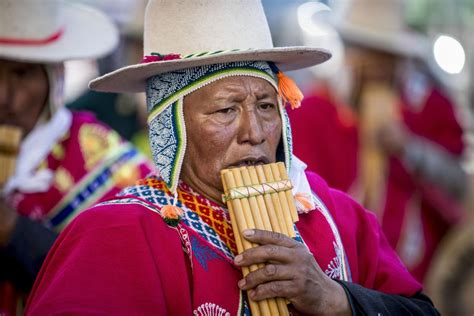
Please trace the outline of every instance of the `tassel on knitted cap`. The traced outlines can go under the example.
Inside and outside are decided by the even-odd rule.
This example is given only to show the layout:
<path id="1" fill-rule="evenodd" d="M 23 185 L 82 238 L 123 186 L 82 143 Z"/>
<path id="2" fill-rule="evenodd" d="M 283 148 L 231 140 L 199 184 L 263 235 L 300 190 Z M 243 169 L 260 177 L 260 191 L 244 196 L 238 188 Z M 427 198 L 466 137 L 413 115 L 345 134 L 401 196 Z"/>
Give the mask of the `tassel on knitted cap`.
<path id="1" fill-rule="evenodd" d="M 287 76 L 280 70 L 278 68 L 274 63 L 269 63 L 272 70 L 276 75 L 278 79 L 278 91 L 279 95 L 285 103 L 289 103 L 292 109 L 299 108 L 304 97 L 303 94 L 296 84 L 291 78 Z"/>
<path id="2" fill-rule="evenodd" d="M 278 82 L 278 92 L 280 96 L 284 101 L 289 103 L 292 109 L 299 108 L 304 97 L 301 91 L 293 80 L 287 76 L 281 71 L 277 72 Z"/>

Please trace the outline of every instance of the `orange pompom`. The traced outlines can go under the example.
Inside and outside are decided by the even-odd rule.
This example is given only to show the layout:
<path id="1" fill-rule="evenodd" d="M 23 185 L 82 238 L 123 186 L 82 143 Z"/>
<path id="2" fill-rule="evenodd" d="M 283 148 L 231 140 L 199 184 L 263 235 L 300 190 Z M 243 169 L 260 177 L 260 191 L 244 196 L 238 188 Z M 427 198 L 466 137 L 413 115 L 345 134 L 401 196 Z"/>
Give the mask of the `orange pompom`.
<path id="1" fill-rule="evenodd" d="M 180 208 L 176 206 L 172 205 L 166 205 L 162 207 L 161 211 L 161 215 L 166 218 L 173 219 L 177 219 L 183 214 L 183 210 Z"/>
<path id="2" fill-rule="evenodd" d="M 176 227 L 178 224 L 182 215 L 183 215 L 184 211 L 180 208 L 176 206 L 172 205 L 166 205 L 161 208 L 161 215 L 166 223 L 172 227 Z"/>
<path id="3" fill-rule="evenodd" d="M 299 108 L 304 97 L 303 94 L 294 81 L 283 73 L 282 71 L 278 71 L 277 75 L 278 79 L 278 93 L 285 103 L 287 102 L 290 103 L 292 109 Z"/>
<path id="4" fill-rule="evenodd" d="M 296 204 L 297 209 L 299 213 L 307 213 L 315 208 L 315 206 L 310 195 L 306 193 L 303 193 L 297 192 L 294 197 Z"/>

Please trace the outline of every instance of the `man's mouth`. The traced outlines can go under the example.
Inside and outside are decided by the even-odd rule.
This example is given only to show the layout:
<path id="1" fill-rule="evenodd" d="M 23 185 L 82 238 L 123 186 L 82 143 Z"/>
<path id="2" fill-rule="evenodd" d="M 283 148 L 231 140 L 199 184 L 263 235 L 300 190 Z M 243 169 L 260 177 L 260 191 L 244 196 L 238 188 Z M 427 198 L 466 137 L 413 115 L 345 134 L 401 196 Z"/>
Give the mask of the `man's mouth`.
<path id="1" fill-rule="evenodd" d="M 269 163 L 269 159 L 266 159 L 268 158 L 261 156 L 263 157 L 247 157 L 233 163 L 229 166 L 230 168 L 243 167 L 254 166 L 263 164 L 267 164 Z"/>

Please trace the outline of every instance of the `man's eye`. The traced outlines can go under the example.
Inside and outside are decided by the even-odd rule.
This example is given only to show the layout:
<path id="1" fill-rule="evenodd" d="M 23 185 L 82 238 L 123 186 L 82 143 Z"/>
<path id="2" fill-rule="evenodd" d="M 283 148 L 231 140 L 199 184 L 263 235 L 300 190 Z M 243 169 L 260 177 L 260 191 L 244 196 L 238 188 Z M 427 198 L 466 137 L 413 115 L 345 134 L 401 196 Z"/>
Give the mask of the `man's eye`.
<path id="1" fill-rule="evenodd" d="M 217 110 L 216 113 L 227 114 L 229 114 L 235 110 L 231 107 L 228 108 L 225 108 Z"/>
<path id="2" fill-rule="evenodd" d="M 275 105 L 271 103 L 264 103 L 259 105 L 260 109 L 265 110 L 267 110 L 275 108 Z"/>

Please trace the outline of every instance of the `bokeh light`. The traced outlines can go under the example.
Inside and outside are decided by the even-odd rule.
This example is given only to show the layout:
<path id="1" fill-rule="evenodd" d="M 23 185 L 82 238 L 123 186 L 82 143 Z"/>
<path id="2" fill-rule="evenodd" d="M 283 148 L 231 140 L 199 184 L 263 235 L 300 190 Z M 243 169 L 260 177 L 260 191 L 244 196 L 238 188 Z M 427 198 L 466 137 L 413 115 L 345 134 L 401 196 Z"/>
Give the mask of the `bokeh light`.
<path id="1" fill-rule="evenodd" d="M 440 35 L 436 40 L 433 46 L 433 51 L 436 62 L 442 70 L 450 74 L 458 74 L 463 70 L 465 63 L 466 58 L 464 49 L 460 42 L 454 38 L 450 36 L 446 35 Z"/>

